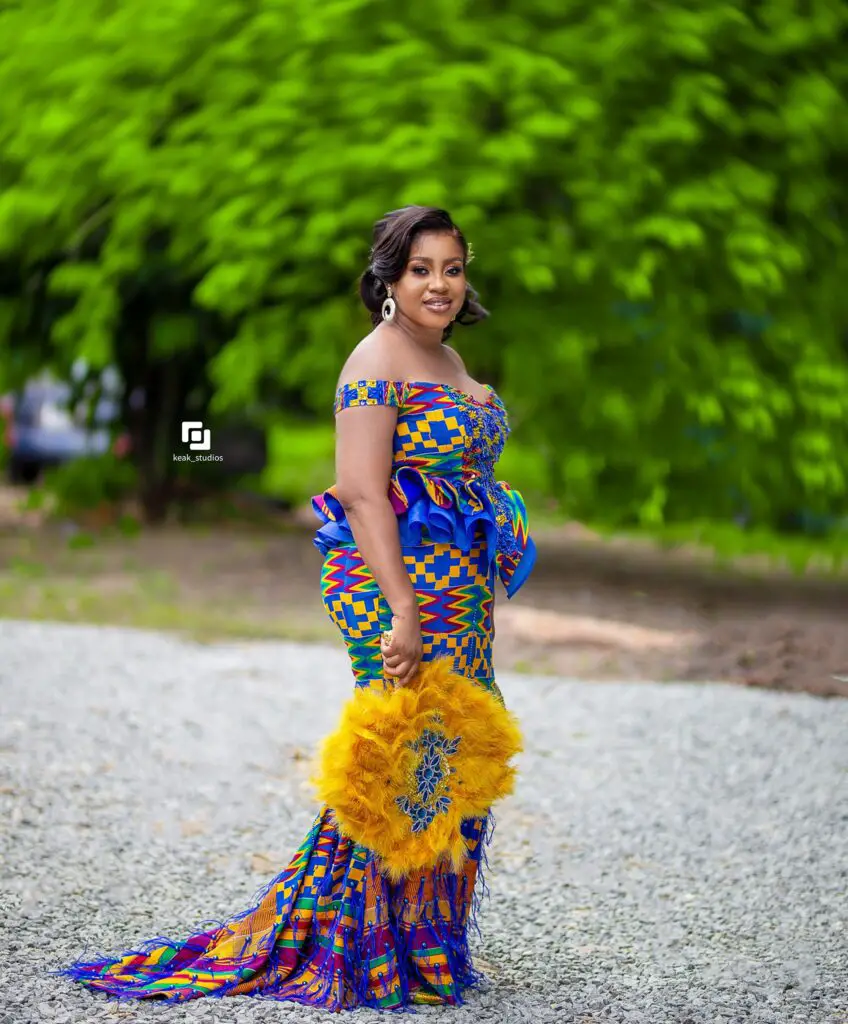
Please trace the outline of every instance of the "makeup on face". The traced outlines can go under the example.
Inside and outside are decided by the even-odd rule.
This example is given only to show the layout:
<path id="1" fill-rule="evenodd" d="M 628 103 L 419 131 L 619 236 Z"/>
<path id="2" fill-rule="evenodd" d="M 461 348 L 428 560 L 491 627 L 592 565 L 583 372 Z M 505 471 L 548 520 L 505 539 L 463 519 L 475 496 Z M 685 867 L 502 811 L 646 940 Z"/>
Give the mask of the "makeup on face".
<path id="1" fill-rule="evenodd" d="M 458 312 L 464 300 L 466 288 L 464 266 L 464 254 L 460 244 L 453 235 L 432 234 L 420 237 L 411 251 L 406 270 L 398 286 L 398 300 L 411 316 L 416 305 L 428 319 L 437 319 L 445 324 Z"/>

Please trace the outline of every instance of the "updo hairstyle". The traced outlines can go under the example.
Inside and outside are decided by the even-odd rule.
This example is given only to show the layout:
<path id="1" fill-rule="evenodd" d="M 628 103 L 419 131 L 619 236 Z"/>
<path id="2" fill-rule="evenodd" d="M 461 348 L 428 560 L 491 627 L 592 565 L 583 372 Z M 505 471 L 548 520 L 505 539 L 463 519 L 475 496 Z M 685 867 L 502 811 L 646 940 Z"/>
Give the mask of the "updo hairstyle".
<path id="1" fill-rule="evenodd" d="M 412 246 L 417 237 L 425 232 L 452 233 L 460 243 L 467 266 L 468 245 L 464 236 L 446 211 L 435 207 L 409 206 L 388 213 L 375 223 L 368 267 L 360 277 L 359 290 L 363 303 L 370 312 L 372 324 L 376 326 L 382 322 L 382 307 L 387 295 L 387 285 L 394 284 L 405 272 Z M 455 323 L 468 326 L 489 317 L 488 311 L 480 304 L 476 291 L 467 283 L 465 300 L 455 319 L 444 329 L 442 341 L 448 341 Z"/>

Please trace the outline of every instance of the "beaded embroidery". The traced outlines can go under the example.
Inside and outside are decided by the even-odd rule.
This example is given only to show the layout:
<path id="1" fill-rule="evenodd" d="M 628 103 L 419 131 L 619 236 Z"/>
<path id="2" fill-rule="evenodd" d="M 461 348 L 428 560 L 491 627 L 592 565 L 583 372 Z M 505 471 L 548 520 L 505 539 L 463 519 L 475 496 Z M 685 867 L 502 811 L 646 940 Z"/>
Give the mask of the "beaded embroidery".
<path id="1" fill-rule="evenodd" d="M 412 819 L 412 833 L 418 833 L 426 829 L 438 814 L 446 812 L 451 802 L 447 782 L 455 770 L 450 765 L 449 756 L 456 753 L 461 737 L 450 739 L 441 732 L 427 728 L 409 747 L 419 755 L 409 782 L 412 795 L 406 794 L 397 798 L 396 802 L 401 811 Z"/>
<path id="2" fill-rule="evenodd" d="M 495 519 L 497 527 L 498 549 L 504 556 L 514 557 L 521 552 L 511 525 L 512 519 L 512 505 L 508 495 L 496 480 L 494 469 L 503 451 L 510 432 L 507 413 L 500 400 L 494 397 L 491 403 L 479 404 L 470 396 L 454 393 L 466 423 L 466 456 L 463 474 L 470 478 L 477 477 L 483 485 L 496 511 Z"/>

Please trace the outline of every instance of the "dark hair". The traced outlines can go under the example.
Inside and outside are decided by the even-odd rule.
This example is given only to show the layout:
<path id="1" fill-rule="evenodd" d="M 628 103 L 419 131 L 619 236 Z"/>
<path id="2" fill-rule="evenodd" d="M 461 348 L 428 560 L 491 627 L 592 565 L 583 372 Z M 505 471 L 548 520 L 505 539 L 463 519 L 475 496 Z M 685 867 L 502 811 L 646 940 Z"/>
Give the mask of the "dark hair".
<path id="1" fill-rule="evenodd" d="M 468 245 L 462 232 L 454 223 L 448 212 L 440 208 L 421 206 L 408 206 L 386 214 L 374 226 L 369 265 L 360 277 L 359 290 L 363 303 L 371 313 L 371 321 L 376 327 L 382 320 L 382 307 L 387 295 L 387 286 L 397 281 L 405 271 L 411 248 L 416 238 L 424 232 L 452 233 L 461 244 L 467 266 Z M 456 318 L 444 329 L 443 342 L 449 338 L 455 322 L 466 326 L 479 322 L 490 315 L 480 303 L 476 292 L 468 283 L 464 302 Z"/>

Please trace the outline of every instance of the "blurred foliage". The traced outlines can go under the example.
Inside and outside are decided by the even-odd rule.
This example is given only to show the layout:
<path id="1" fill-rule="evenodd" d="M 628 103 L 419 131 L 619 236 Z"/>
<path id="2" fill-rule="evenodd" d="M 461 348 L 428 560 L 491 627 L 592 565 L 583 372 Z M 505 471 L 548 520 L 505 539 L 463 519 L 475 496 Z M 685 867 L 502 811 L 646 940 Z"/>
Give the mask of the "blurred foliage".
<path id="1" fill-rule="evenodd" d="M 109 454 L 103 455 L 82 457 L 47 470 L 36 493 L 42 496 L 39 500 L 48 501 L 55 515 L 62 517 L 71 516 L 105 505 L 117 504 L 135 493 L 137 486 L 137 472 L 131 461 Z"/>
<path id="2" fill-rule="evenodd" d="M 729 565 L 740 556 L 765 556 L 770 567 L 785 567 L 796 573 L 812 572 L 818 575 L 841 574 L 848 561 L 848 518 L 836 523 L 826 538 L 819 536 L 781 536 L 764 527 L 745 529 L 732 522 L 720 523 L 709 521 L 664 525 L 651 533 L 652 539 L 658 540 L 666 549 L 694 543 L 715 553 L 719 560 Z"/>
<path id="3" fill-rule="evenodd" d="M 0 370 L 16 376 L 47 358 L 62 366 L 83 355 L 95 368 L 115 361 L 129 385 L 150 395 L 146 419 L 125 408 L 153 516 L 166 500 L 179 419 L 271 402 L 298 416 L 329 416 L 338 367 L 369 324 L 355 296 L 355 278 L 366 261 L 372 222 L 385 211 L 412 202 L 448 207 L 474 243 L 473 280 L 494 317 L 455 339 L 473 373 L 496 383 L 510 409 L 515 435 L 536 453 L 533 475 L 569 516 L 608 527 L 730 520 L 779 527 L 802 514 L 830 522 L 845 508 L 848 430 L 848 317 L 845 156 L 848 151 L 848 6 L 834 0 L 631 4 L 624 0 L 445 3 L 391 9 L 369 0 L 313 5 L 305 0 L 234 0 L 212 5 L 193 0 L 36 0 L 0 11 Z M 311 444 L 294 432 L 273 441 L 278 486 L 289 488 Z"/>
<path id="4" fill-rule="evenodd" d="M 310 424 L 283 419 L 270 424 L 268 435 L 268 466 L 261 478 L 261 487 L 264 492 L 272 495 L 291 506 L 297 506 L 308 502 L 310 498 L 326 489 L 335 478 L 334 454 L 335 438 L 332 423 Z"/>

